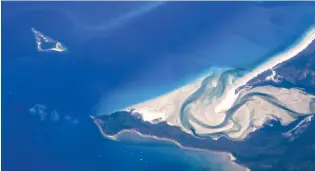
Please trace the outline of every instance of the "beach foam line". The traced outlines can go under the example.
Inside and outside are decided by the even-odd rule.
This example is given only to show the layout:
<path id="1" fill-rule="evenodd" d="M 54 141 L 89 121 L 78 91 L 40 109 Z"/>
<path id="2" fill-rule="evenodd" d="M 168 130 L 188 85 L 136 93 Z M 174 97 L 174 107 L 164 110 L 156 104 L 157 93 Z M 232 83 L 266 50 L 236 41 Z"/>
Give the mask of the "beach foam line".
<path id="1" fill-rule="evenodd" d="M 223 97 L 220 103 L 216 106 L 215 111 L 217 113 L 225 112 L 226 111 L 231 108 L 237 98 L 239 94 L 239 92 L 236 93 L 237 88 L 246 85 L 247 82 L 256 77 L 261 73 L 269 69 L 273 69 L 275 67 L 279 64 L 293 58 L 306 48 L 314 41 L 315 37 L 315 27 L 311 27 L 301 39 L 290 48 L 287 50 L 281 53 L 277 54 L 272 58 L 271 59 L 250 72 L 243 77 L 237 80 L 236 81 L 234 85 L 230 88 L 229 89 Z"/>

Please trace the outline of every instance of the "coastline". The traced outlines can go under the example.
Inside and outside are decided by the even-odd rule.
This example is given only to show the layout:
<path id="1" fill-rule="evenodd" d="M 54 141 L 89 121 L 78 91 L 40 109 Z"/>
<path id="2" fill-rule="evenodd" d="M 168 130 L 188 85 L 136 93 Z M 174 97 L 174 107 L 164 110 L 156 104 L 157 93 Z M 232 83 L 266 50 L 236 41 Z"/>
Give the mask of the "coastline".
<path id="1" fill-rule="evenodd" d="M 217 101 L 211 102 L 213 105 L 205 104 L 201 110 L 200 105 L 198 111 L 199 117 L 197 121 L 207 121 L 211 120 L 213 122 L 199 122 L 208 124 L 210 128 L 205 128 L 192 119 L 192 124 L 189 126 L 191 120 L 185 120 L 188 126 L 184 128 L 182 121 L 177 118 L 181 113 L 180 111 L 187 102 L 193 101 L 192 94 L 200 89 L 200 82 L 205 82 L 200 80 L 184 86 L 167 94 L 156 97 L 156 98 L 130 107 L 130 110 L 124 109 L 121 111 L 128 111 L 132 113 L 139 113 L 142 117 L 144 121 L 148 121 L 152 123 L 163 121 L 166 121 L 170 125 L 177 125 L 184 131 L 188 132 L 188 127 L 193 127 L 196 134 L 208 135 L 220 135 L 216 129 L 226 129 L 216 125 L 224 125 L 226 118 L 235 112 L 229 112 L 229 115 L 226 111 L 232 108 L 232 106 L 236 104 L 237 99 L 242 97 L 263 96 L 255 99 L 259 105 L 253 106 L 257 103 L 251 103 L 251 106 L 257 109 L 263 107 L 271 109 L 268 105 L 272 105 L 275 104 L 273 100 L 279 101 L 272 110 L 276 110 L 276 108 L 281 108 L 276 115 L 272 116 L 267 113 L 253 115 L 248 113 L 236 116 L 243 122 L 241 124 L 235 123 L 236 127 L 242 131 L 236 132 L 231 131 L 232 138 L 237 139 L 244 139 L 250 133 L 261 127 L 267 120 L 274 119 L 272 117 L 281 118 L 283 122 L 280 122 L 284 125 L 292 122 L 296 116 L 313 113 L 303 110 L 306 109 L 303 104 L 311 101 L 312 96 L 305 96 L 304 102 L 299 102 L 299 105 L 288 106 L 292 101 L 286 101 L 285 94 L 291 94 L 290 96 L 302 99 L 304 98 L 302 91 L 297 91 L 294 89 L 289 89 L 275 88 L 271 86 L 266 86 L 265 89 L 261 87 L 257 87 L 244 92 L 238 91 L 240 92 L 235 93 L 236 89 L 254 79 L 258 77 L 261 73 L 271 69 L 286 61 L 298 56 L 298 54 L 310 46 L 315 38 L 315 27 L 312 27 L 309 31 L 302 36 L 299 42 L 295 43 L 292 47 L 285 51 L 277 54 L 268 62 L 255 69 L 251 72 L 236 78 L 235 82 L 228 77 L 225 81 L 221 83 L 221 87 L 218 87 L 215 78 L 211 83 L 214 90 L 222 88 L 223 89 L 222 94 L 211 94 L 210 97 L 215 96 Z M 293 111 L 297 114 L 288 115 L 281 109 L 288 109 L 289 113 Z M 278 69 L 274 69 L 271 73 L 274 78 L 277 75 Z M 215 117 L 211 118 L 206 113 L 219 114 Z M 249 122 L 248 118 L 254 116 L 254 122 Z M 239 110 L 247 111 L 246 106 Z M 270 75 L 263 79 L 270 79 Z M 196 104 L 193 109 L 198 110 Z M 217 71 L 215 67 L 213 71 Z M 296 100 L 293 104 L 297 104 Z M 269 96 L 271 100 L 268 101 Z M 227 129 L 229 132 L 231 129 Z"/>
<path id="2" fill-rule="evenodd" d="M 271 57 L 267 62 L 263 63 L 241 78 L 237 80 L 236 81 L 229 91 L 227 91 L 223 97 L 221 102 L 217 105 L 215 109 L 216 113 L 217 113 L 228 110 L 232 105 L 239 95 L 240 94 L 235 91 L 240 87 L 246 85 L 247 82 L 256 77 L 260 74 L 267 70 L 271 69 L 271 70 L 275 68 L 275 67 L 283 62 L 284 62 L 293 58 L 296 56 L 311 44 L 315 39 L 315 28 L 313 25 L 300 39 L 289 48 L 287 50 L 274 55 L 274 57 Z"/>
<path id="3" fill-rule="evenodd" d="M 98 123 L 97 122 L 95 117 L 91 115 L 90 116 L 90 117 L 96 125 L 103 137 L 113 141 L 120 141 L 119 138 L 122 134 L 127 133 L 134 133 L 141 137 L 145 138 L 149 138 L 154 139 L 160 141 L 164 141 L 169 142 L 182 149 L 189 150 L 200 151 L 209 153 L 213 155 L 218 155 L 222 157 L 222 159 L 225 158 L 229 160 L 230 160 L 231 164 L 243 168 L 244 171 L 250 171 L 250 169 L 245 166 L 235 162 L 238 160 L 234 157 L 232 153 L 225 151 L 213 151 L 201 148 L 197 148 L 184 146 L 175 140 L 171 139 L 158 137 L 153 135 L 146 135 L 141 133 L 136 130 L 132 129 L 125 129 L 113 135 L 108 135 L 104 133 L 102 128 L 100 124 Z"/>

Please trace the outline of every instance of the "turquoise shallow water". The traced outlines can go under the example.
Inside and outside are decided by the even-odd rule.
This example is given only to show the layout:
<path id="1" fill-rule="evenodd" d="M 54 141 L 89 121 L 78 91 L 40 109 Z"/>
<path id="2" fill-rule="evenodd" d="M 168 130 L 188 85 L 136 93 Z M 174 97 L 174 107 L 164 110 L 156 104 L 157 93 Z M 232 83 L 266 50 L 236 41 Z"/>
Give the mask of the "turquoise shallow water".
<path id="1" fill-rule="evenodd" d="M 268 54 L 289 43 L 296 38 L 310 25 L 314 22 L 314 6 L 302 3 L 266 3 L 260 4 L 253 2 L 240 3 L 224 2 L 185 3 L 167 2 L 151 10 L 144 12 L 136 12 L 111 30 L 95 29 L 121 16 L 128 16 L 129 12 L 144 8 L 148 3 L 81 2 L 3 2 L 2 7 L 2 89 L 3 109 L 2 113 L 3 135 L 3 170 L 11 171 L 29 169 L 36 171 L 65 170 L 69 171 L 106 170 L 122 171 L 127 170 L 155 170 L 160 171 L 161 167 L 174 171 L 202 170 L 209 165 L 207 154 L 191 151 L 184 151 L 171 145 L 142 146 L 133 144 L 112 142 L 103 138 L 88 116 L 89 114 L 99 112 L 108 114 L 126 106 L 152 98 L 175 89 L 197 78 L 212 66 L 227 67 L 240 67 L 247 68 L 269 58 Z M 70 50 L 66 53 L 41 53 L 37 51 L 34 37 L 31 31 L 33 27 L 52 38 L 61 42 Z M 61 120 L 60 122 L 40 121 L 39 117 L 30 115 L 28 110 L 36 104 L 44 104 L 51 110 L 56 110 L 63 116 L 68 115 L 79 120 L 79 124 L 75 126 Z M 145 164 L 139 158 L 146 158 L 149 164 Z"/>
<path id="2" fill-rule="evenodd" d="M 199 170 L 206 171 L 215 170 L 219 171 L 228 170 L 245 170 L 246 168 L 242 166 L 238 165 L 231 161 L 228 154 L 223 154 L 197 149 L 186 149 L 178 146 L 171 141 L 167 140 L 158 140 L 152 137 L 144 137 L 137 134 L 133 132 L 127 132 L 121 134 L 117 137 L 119 142 L 124 142 L 130 144 L 134 144 L 136 148 L 142 150 L 139 154 L 143 154 L 143 151 L 150 154 L 152 154 L 151 157 L 146 156 L 142 157 L 144 155 L 137 156 L 140 161 L 145 161 L 141 168 L 144 170 L 157 170 L 161 169 L 172 170 L 180 170 L 195 171 Z M 152 165 L 158 168 L 153 167 L 150 165 L 146 165 L 150 159 L 155 158 L 156 155 L 163 156 L 162 158 L 154 161 L 149 161 L 156 163 Z"/>
<path id="3" fill-rule="evenodd" d="M 292 6 L 288 4 L 282 5 L 277 4 L 264 6 L 255 5 L 251 6 L 246 6 L 249 5 L 245 3 L 234 10 L 222 17 L 221 23 L 212 23 L 209 29 L 200 35 L 196 35 L 193 43 L 184 46 L 179 52 L 167 54 L 156 63 L 140 74 L 135 75 L 136 79 L 132 79 L 128 85 L 122 86 L 120 90 L 110 95 L 106 95 L 100 102 L 98 108 L 101 113 L 110 113 L 130 105 L 148 100 L 187 84 L 199 78 L 214 67 L 221 68 L 241 68 L 249 71 L 266 62 L 272 58 L 277 54 L 293 46 L 314 23 L 314 13 L 312 10 L 313 6 L 303 5 Z M 104 105 L 102 108 L 102 101 L 105 105 L 112 100 L 121 101 L 120 105 L 108 111 Z M 217 4 L 223 9 L 228 8 L 222 4 Z M 245 10 L 243 12 L 237 11 L 241 9 Z"/>

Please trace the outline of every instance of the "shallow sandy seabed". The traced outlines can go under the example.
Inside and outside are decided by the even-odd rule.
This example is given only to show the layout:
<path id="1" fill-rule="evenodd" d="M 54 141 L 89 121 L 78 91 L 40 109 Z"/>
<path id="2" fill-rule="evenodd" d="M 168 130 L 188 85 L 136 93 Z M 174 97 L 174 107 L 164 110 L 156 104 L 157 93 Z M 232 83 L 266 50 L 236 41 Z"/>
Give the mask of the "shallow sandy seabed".
<path id="1" fill-rule="evenodd" d="M 315 29 L 311 28 L 308 33 L 303 36 L 301 40 L 289 49 L 284 52 L 278 54 L 262 65 L 244 75 L 240 76 L 232 72 L 228 69 L 221 71 L 213 70 L 208 77 L 200 79 L 188 85 L 182 87 L 169 93 L 148 101 L 129 107 L 125 109 L 142 115 L 145 121 L 155 122 L 165 121 L 169 124 L 178 126 L 185 132 L 192 133 L 190 129 L 194 129 L 194 133 L 203 136 L 209 136 L 215 138 L 222 135 L 225 135 L 230 138 L 240 140 L 244 139 L 252 132 L 260 128 L 269 120 L 275 119 L 280 120 L 281 124 L 286 125 L 294 121 L 296 117 L 315 113 L 313 101 L 315 96 L 306 93 L 299 89 L 293 89 L 280 88 L 267 85 L 250 89 L 242 89 L 236 93 L 237 88 L 244 85 L 259 74 L 269 69 L 273 69 L 279 64 L 294 57 L 300 52 L 310 45 L 315 38 Z M 268 79 L 275 76 L 274 70 Z"/>

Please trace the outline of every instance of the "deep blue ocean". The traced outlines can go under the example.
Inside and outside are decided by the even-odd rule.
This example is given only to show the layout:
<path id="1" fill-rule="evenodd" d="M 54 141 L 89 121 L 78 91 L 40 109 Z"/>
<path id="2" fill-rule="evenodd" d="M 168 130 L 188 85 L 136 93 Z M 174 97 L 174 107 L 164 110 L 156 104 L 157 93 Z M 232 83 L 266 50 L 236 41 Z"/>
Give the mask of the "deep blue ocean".
<path id="1" fill-rule="evenodd" d="M 54 2 L 2 2 L 2 152 L 2 169 L 6 171 L 30 170 L 35 171 L 128 171 L 132 170 L 145 171 L 184 171 L 209 169 L 204 162 L 204 156 L 192 151 L 184 151 L 171 145 L 160 144 L 142 145 L 111 141 L 103 138 L 89 116 L 91 114 L 108 114 L 132 104 L 152 98 L 174 89 L 194 79 L 211 67 L 235 67 L 250 68 L 269 58 L 271 54 L 287 47 L 314 23 L 314 6 L 304 3 L 218 2 Z M 69 49 L 65 52 L 38 52 L 31 28 L 35 28 L 53 39 L 61 42 Z M 55 110 L 63 117 L 68 116 L 79 121 L 75 124 L 71 124 L 65 119 L 55 122 L 48 120 L 43 121 L 37 116 L 30 115 L 29 109 L 36 104 L 44 104 L 49 112 Z"/>

